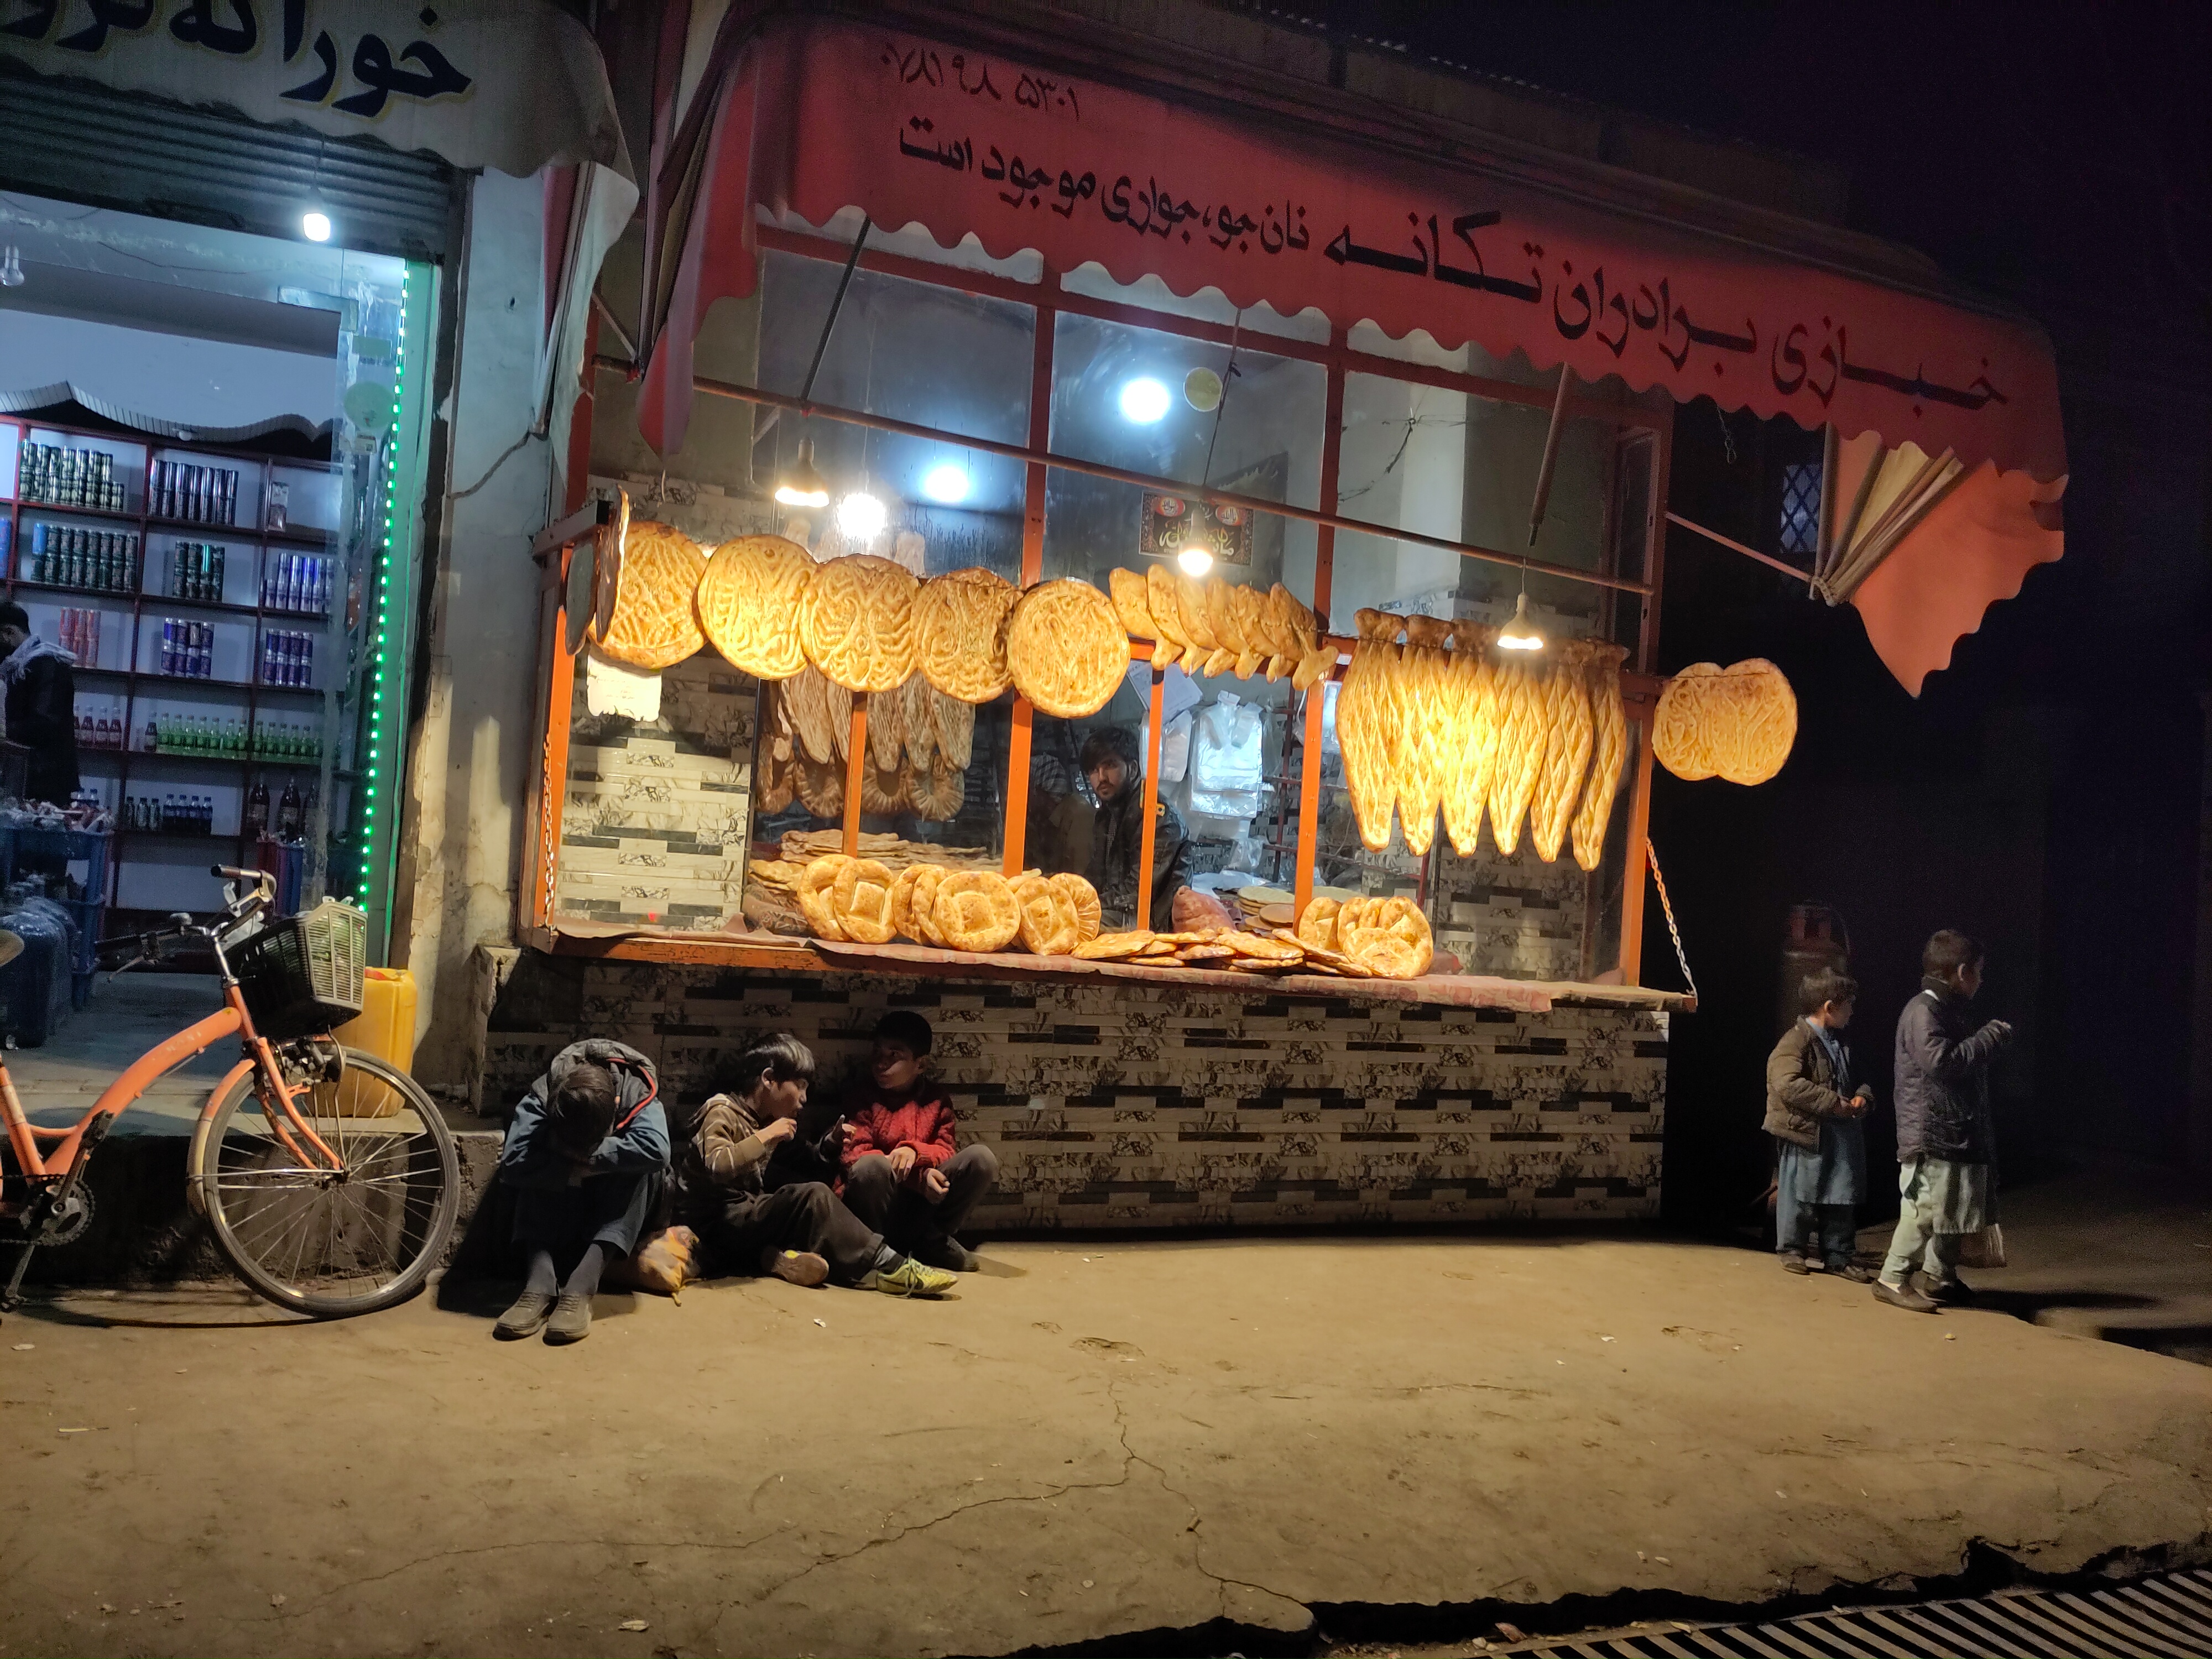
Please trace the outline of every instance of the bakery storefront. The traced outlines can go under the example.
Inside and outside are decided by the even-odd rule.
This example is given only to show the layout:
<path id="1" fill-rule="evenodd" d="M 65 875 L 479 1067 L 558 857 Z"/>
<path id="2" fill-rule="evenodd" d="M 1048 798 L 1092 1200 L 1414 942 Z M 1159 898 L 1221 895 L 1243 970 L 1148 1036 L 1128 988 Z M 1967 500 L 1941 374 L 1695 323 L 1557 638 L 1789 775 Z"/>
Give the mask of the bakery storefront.
<path id="1" fill-rule="evenodd" d="M 1179 97 L 1039 66 L 999 46 L 784 12 L 726 21 L 687 109 L 671 112 L 647 229 L 638 409 L 646 441 L 672 454 L 698 399 L 749 405 L 755 496 L 726 502 L 712 532 L 615 490 L 539 538 L 544 757 L 520 927 L 541 1012 L 491 1022 L 485 1092 L 501 1094 L 584 1031 L 645 1048 L 679 1098 L 700 1098 L 750 1030 L 793 1028 L 838 1072 L 888 1006 L 924 1011 L 967 1136 L 994 1145 L 1002 1176 L 981 1224 L 1007 1229 L 1656 1214 L 1670 1018 L 1691 999 L 1640 985 L 1650 869 L 1644 829 L 1654 765 L 1752 787 L 1787 762 L 1796 716 L 1787 683 L 1764 664 L 1657 677 L 1670 437 L 1676 403 L 1698 395 L 1830 433 L 1808 565 L 1823 598 L 1857 606 L 1886 660 L 1913 689 L 2032 562 L 2055 556 L 2063 463 L 2050 353 L 2033 326 L 1669 219 L 1630 191 L 1569 193 L 1495 157 L 1434 155 L 1318 112 Z M 757 368 L 742 381 L 696 369 L 693 344 L 717 301 L 757 321 Z"/>

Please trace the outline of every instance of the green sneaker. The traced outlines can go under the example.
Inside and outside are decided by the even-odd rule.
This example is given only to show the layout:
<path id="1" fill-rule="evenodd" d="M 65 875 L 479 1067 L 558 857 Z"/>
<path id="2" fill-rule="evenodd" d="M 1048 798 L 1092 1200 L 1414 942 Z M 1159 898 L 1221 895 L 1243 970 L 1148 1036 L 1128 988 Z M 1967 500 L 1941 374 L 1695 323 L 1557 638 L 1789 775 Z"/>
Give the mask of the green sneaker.
<path id="1" fill-rule="evenodd" d="M 939 1297 L 957 1287 L 957 1275 L 924 1265 L 910 1257 L 902 1259 L 897 1267 L 887 1272 L 872 1272 L 860 1279 L 859 1288 L 877 1290 L 890 1295 L 904 1297 Z"/>

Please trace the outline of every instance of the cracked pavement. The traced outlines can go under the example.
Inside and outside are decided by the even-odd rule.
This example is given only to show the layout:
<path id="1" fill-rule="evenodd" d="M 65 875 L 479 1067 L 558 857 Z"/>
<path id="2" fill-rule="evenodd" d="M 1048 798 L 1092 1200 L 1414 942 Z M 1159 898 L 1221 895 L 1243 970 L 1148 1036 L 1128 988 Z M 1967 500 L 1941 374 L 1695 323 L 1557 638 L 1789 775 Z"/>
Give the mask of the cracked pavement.
<path id="1" fill-rule="evenodd" d="M 591 1340 L 570 1350 L 489 1338 L 506 1286 L 464 1286 L 384 1315 L 326 1327 L 294 1324 L 229 1289 L 67 1295 L 0 1322 L 0 1441 L 11 1501 L 0 1534 L 11 1571 L 0 1650 L 57 1653 L 998 1653 L 1224 1620 L 1296 1638 L 1319 1603 L 1428 1604 L 1662 1589 L 1731 1602 L 1955 1570 L 1973 1540 L 2057 1573 L 2120 1548 L 2212 1551 L 2212 1370 L 1978 1310 L 1920 1318 L 1876 1306 L 1863 1286 L 1784 1276 L 1764 1255 L 1622 1235 L 1007 1243 L 944 1304 L 726 1280 L 664 1298 L 603 1296 Z"/>

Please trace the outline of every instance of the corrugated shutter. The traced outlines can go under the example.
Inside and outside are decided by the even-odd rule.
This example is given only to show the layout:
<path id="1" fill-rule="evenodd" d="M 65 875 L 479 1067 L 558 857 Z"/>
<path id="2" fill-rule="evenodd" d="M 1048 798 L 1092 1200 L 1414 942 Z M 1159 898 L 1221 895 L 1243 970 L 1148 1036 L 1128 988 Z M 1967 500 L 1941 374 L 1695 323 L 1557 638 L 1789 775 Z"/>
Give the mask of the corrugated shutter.
<path id="1" fill-rule="evenodd" d="M 331 140 L 90 86 L 34 79 L 0 62 L 0 187 L 292 240 L 298 238 L 300 214 L 318 198 L 335 223 L 337 240 L 348 247 L 432 262 L 442 259 L 454 245 L 459 223 L 455 170 L 434 156 L 400 154 L 375 144 Z"/>

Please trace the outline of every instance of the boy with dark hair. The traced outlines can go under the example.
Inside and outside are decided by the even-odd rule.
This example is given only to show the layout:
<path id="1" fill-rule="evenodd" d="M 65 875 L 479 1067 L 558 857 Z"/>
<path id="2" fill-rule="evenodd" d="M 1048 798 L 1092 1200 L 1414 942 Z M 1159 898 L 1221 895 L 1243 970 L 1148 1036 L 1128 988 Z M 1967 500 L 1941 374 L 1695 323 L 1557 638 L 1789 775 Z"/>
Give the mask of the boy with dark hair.
<path id="1" fill-rule="evenodd" d="M 870 1079 L 849 1101 L 844 1130 L 844 1200 L 862 1220 L 926 1264 L 956 1272 L 975 1272 L 980 1261 L 955 1235 L 997 1177 L 997 1158 L 986 1146 L 957 1149 L 956 1119 L 942 1091 L 925 1077 L 933 1034 L 926 1018 L 909 1010 L 892 1010 L 876 1025 Z"/>
<path id="2" fill-rule="evenodd" d="M 1988 1086 L 1988 1067 L 2013 1029 L 2001 1019 L 1975 1025 L 1969 1006 L 1983 983 L 1984 953 L 1978 942 L 1948 928 L 1934 934 L 1924 947 L 1923 990 L 1906 1005 L 1897 1027 L 1895 1066 L 1900 1213 L 1889 1254 L 1873 1290 L 1876 1299 L 1908 1310 L 1929 1313 L 1966 1295 L 1956 1275 L 1962 1238 L 1989 1223 L 1994 1143 Z"/>
<path id="3" fill-rule="evenodd" d="M 736 1089 L 709 1098 L 684 1152 L 678 1174 L 678 1218 L 697 1231 L 712 1260 L 725 1271 L 768 1273 L 810 1288 L 834 1277 L 840 1284 L 905 1296 L 939 1296 L 956 1283 L 951 1275 L 903 1256 L 853 1213 L 828 1184 L 817 1180 L 778 1177 L 780 1169 L 804 1175 L 808 1161 L 834 1168 L 842 1126 L 833 1124 L 822 1141 L 810 1147 L 801 1140 L 799 1121 L 816 1068 L 814 1055 L 796 1036 L 779 1031 L 756 1039 L 738 1061 Z"/>
<path id="4" fill-rule="evenodd" d="M 495 1325 L 495 1335 L 511 1340 L 544 1333 L 549 1343 L 575 1343 L 589 1334 L 592 1297 L 608 1261 L 629 1257 L 657 1206 L 669 1161 L 670 1139 L 653 1066 L 641 1053 L 614 1041 L 592 1040 L 562 1049 L 519 1104 L 499 1157 L 499 1176 L 516 1192 L 514 1238 L 530 1254 L 526 1288 Z M 574 1253 L 577 1259 L 565 1282 L 558 1278 L 556 1256 Z"/>
<path id="5" fill-rule="evenodd" d="M 1856 1207 L 1866 1194 L 1863 1118 L 1873 1104 L 1872 1090 L 1853 1081 L 1850 1054 L 1840 1036 L 1852 1016 L 1856 982 L 1834 969 L 1822 969 L 1802 980 L 1800 1000 L 1802 1015 L 1779 1040 L 1767 1062 L 1765 1129 L 1779 1143 L 1777 1187 L 1777 1249 L 1784 1270 L 1800 1275 L 1822 1268 L 1862 1284 L 1875 1276 L 1852 1262 Z"/>

